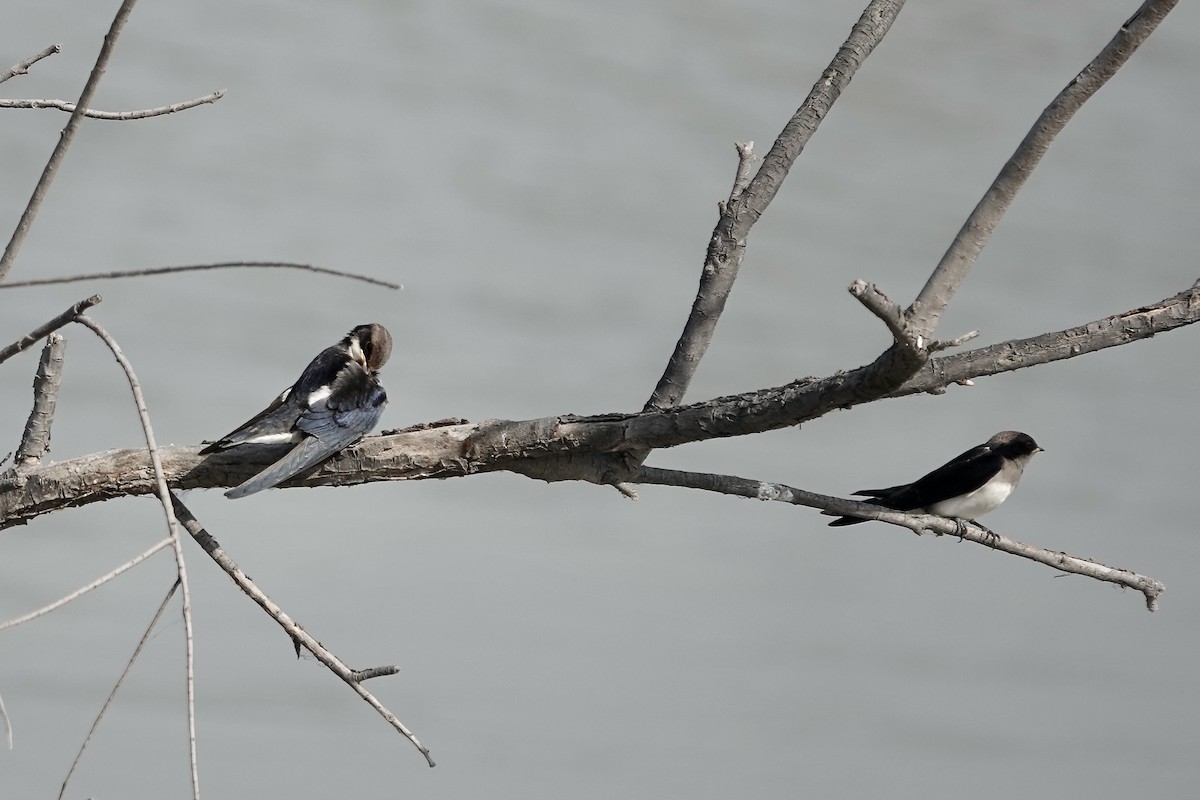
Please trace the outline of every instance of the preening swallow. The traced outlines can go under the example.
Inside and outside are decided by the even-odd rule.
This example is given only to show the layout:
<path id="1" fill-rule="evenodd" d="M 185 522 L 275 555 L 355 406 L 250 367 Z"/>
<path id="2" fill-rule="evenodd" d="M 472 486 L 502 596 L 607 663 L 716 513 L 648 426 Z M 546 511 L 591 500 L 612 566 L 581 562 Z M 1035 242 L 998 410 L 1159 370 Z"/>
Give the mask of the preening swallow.
<path id="1" fill-rule="evenodd" d="M 1034 455 L 1042 450 L 1028 434 L 1013 431 L 1003 431 L 991 437 L 988 441 L 961 454 L 949 462 L 912 483 L 899 485 L 884 489 L 855 491 L 855 495 L 868 497 L 870 502 L 893 510 L 934 514 L 955 519 L 972 521 L 1002 504 L 1017 486 L 1025 466 Z M 851 516 L 843 516 L 828 524 L 835 526 L 857 524 L 868 520 Z"/>
<path id="2" fill-rule="evenodd" d="M 378 372 L 387 361 L 392 350 L 392 337 L 384 326 L 375 323 L 356 326 L 338 343 L 325 349 L 310 362 L 297 380 L 265 409 L 243 425 L 200 451 L 206 454 L 245 444 L 294 444 L 285 455 L 265 470 L 224 494 L 231 499 L 243 497 L 274 486 L 321 463 L 359 440 L 375 427 L 387 402 L 387 396 L 378 379 Z"/>

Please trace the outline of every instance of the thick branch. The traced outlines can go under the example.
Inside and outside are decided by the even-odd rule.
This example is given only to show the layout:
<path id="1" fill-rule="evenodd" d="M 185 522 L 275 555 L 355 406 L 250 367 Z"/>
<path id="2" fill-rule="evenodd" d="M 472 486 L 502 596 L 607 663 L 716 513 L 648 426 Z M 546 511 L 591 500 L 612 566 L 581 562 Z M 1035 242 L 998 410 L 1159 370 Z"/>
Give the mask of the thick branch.
<path id="1" fill-rule="evenodd" d="M 806 378 L 784 385 L 662 411 L 582 417 L 567 415 L 524 421 L 491 420 L 476 424 L 454 424 L 371 437 L 338 455 L 308 477 L 288 482 L 289 486 L 350 485 L 375 481 L 454 477 L 506 469 L 546 480 L 582 480 L 603 484 L 627 479 L 637 464 L 621 466 L 617 455 L 711 439 L 759 433 L 791 426 L 880 397 L 937 391 L 961 380 L 1013 370 L 1136 341 L 1200 321 L 1200 282 L 1189 290 L 1161 302 L 1064 331 L 931 360 L 897 389 L 893 383 L 896 371 L 909 367 L 895 347 L 874 364 L 820 379 Z M 33 468 L 26 473 L 23 486 L 0 489 L 0 529 L 23 523 L 43 513 L 118 497 L 150 493 L 154 487 L 145 450 L 115 450 Z M 178 488 L 210 488 L 234 486 L 274 462 L 280 454 L 275 446 L 243 447 L 201 458 L 193 446 L 160 449 L 164 474 Z"/>
<path id="2" fill-rule="evenodd" d="M 1200 321 L 1200 279 L 1191 288 L 1156 303 L 1075 327 L 1026 339 L 1012 340 L 952 355 L 932 359 L 914 376 L 890 396 L 897 397 L 923 392 L 939 393 L 950 385 L 971 379 L 1049 363 L 1148 338 Z"/>
<path id="3" fill-rule="evenodd" d="M 1018 192 L 1057 136 L 1078 109 L 1110 79 L 1176 4 L 1179 0 L 1148 0 L 1123 26 L 1105 48 L 1068 84 L 1042 113 L 965 222 L 906 315 L 914 331 L 931 339 L 941 316 Z"/>

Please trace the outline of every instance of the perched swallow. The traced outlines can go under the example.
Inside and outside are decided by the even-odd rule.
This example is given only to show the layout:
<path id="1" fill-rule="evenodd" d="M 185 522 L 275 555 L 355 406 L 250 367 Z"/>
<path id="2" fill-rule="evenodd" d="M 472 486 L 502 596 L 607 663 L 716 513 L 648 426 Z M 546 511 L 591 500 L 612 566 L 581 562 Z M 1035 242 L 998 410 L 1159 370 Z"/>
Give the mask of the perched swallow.
<path id="1" fill-rule="evenodd" d="M 868 497 L 870 502 L 893 510 L 934 514 L 959 520 L 971 520 L 997 508 L 1014 490 L 1026 465 L 1033 456 L 1042 450 L 1029 435 L 1014 431 L 1002 431 L 983 444 L 969 450 L 914 482 L 884 489 L 856 491 L 855 495 Z M 843 516 L 831 522 L 829 526 L 844 526 L 868 521 L 854 516 Z"/>
<path id="2" fill-rule="evenodd" d="M 324 350 L 309 363 L 295 383 L 256 416 L 232 432 L 201 450 L 202 455 L 245 444 L 294 444 L 287 454 L 257 475 L 225 493 L 231 499 L 243 497 L 274 486 L 321 463 L 362 438 L 376 426 L 388 399 L 378 379 L 378 371 L 389 359 L 393 338 L 384 326 L 375 323 L 357 326 L 338 343 Z"/>

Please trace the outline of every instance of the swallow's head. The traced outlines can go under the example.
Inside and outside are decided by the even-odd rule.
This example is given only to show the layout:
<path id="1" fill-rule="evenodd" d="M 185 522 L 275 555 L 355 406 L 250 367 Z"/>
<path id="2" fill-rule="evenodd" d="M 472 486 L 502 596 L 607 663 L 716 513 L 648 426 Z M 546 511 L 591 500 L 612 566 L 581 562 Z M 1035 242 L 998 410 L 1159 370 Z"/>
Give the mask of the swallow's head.
<path id="1" fill-rule="evenodd" d="M 373 373 L 381 369 L 388 360 L 392 349 L 392 337 L 383 325 L 375 323 L 356 326 L 344 340 L 348 354 L 368 372 Z"/>
<path id="2" fill-rule="evenodd" d="M 1042 450 L 1030 435 L 1015 431 L 1003 431 L 995 435 L 989 440 L 988 444 L 1000 451 L 1003 455 L 1009 458 L 1027 458 Z"/>

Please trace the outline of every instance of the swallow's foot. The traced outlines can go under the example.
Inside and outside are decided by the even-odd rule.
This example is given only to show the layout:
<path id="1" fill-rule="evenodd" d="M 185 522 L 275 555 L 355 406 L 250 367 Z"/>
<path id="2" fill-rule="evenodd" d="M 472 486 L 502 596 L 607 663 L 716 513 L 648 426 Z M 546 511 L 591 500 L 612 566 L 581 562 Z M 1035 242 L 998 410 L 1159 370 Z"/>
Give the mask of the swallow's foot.
<path id="1" fill-rule="evenodd" d="M 986 526 L 974 520 L 970 520 L 971 523 L 982 530 L 985 534 L 987 538 L 986 544 L 994 549 L 996 548 L 1000 538 L 999 534 L 996 533 Z"/>

